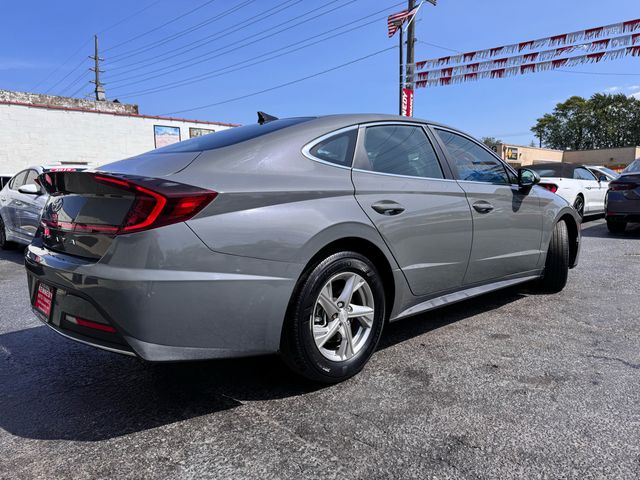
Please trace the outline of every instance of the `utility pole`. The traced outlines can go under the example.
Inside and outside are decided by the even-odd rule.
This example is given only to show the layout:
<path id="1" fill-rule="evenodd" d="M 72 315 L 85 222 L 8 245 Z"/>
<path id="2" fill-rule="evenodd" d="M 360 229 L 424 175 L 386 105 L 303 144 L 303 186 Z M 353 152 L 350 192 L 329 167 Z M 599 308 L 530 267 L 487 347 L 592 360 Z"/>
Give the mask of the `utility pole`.
<path id="1" fill-rule="evenodd" d="M 403 60 L 404 38 L 403 30 L 401 27 L 399 30 L 399 93 L 399 115 L 403 115 L 403 100 L 404 78 L 404 64 Z"/>
<path id="2" fill-rule="evenodd" d="M 414 56 L 415 34 L 415 27 L 416 23 L 414 19 L 408 23 L 407 34 L 407 53 L 406 76 L 406 87 L 412 91 L 414 90 L 414 64 L 415 60 Z M 408 0 L 408 11 L 411 12 L 415 8 L 416 4 L 415 0 Z"/>
<path id="3" fill-rule="evenodd" d="M 95 73 L 95 79 L 91 82 L 95 84 L 94 93 L 95 91 L 95 99 L 98 101 L 105 101 L 106 97 L 105 93 L 104 86 L 100 81 L 100 73 L 104 73 L 100 68 L 100 61 L 104 59 L 99 57 L 98 38 L 97 33 L 94 37 L 94 56 L 90 56 L 94 61 L 94 68 L 89 69 Z"/>

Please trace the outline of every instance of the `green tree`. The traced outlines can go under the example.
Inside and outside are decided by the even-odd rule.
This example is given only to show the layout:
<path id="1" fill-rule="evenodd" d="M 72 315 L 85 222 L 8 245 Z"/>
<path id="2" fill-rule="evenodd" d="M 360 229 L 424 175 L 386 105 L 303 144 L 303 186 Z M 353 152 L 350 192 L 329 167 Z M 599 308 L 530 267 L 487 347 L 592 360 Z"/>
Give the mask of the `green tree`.
<path id="1" fill-rule="evenodd" d="M 503 144 L 502 140 L 497 139 L 494 137 L 482 137 L 481 140 L 484 144 L 493 150 L 497 152 L 498 150 L 498 145 Z"/>
<path id="2" fill-rule="evenodd" d="M 577 150 L 599 148 L 611 148 L 628 146 L 640 144 L 640 100 L 621 94 L 612 95 L 602 94 L 595 94 L 588 100 L 578 96 L 573 96 L 564 102 L 557 104 L 552 113 L 548 113 L 539 118 L 531 130 L 542 142 L 546 146 L 552 148 Z"/>

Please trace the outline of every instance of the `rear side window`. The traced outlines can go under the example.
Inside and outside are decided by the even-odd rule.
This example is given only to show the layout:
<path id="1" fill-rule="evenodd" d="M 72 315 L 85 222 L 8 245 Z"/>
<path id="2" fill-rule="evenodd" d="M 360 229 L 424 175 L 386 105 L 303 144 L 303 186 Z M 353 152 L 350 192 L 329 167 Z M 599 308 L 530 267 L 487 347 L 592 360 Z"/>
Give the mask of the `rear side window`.
<path id="1" fill-rule="evenodd" d="M 349 167 L 351 166 L 357 137 L 357 130 L 353 129 L 346 132 L 339 133 L 323 140 L 318 143 L 309 150 L 310 155 L 318 159 L 338 165 Z"/>
<path id="2" fill-rule="evenodd" d="M 425 132 L 421 127 L 406 125 L 387 125 L 366 127 L 364 145 L 372 171 L 383 173 L 406 176 L 442 179 L 444 176 L 435 152 Z"/>
<path id="3" fill-rule="evenodd" d="M 155 153 L 194 152 L 211 150 L 226 147 L 250 140 L 275 131 L 311 120 L 314 117 L 300 117 L 296 118 L 291 118 L 274 120 L 261 125 L 259 124 L 253 124 L 231 128 L 210 134 L 197 137 L 154 150 Z"/>
<path id="4" fill-rule="evenodd" d="M 459 180 L 504 184 L 510 184 L 505 167 L 502 162 L 478 144 L 460 135 L 447 131 L 436 129 L 437 134 L 445 145 L 455 165 Z"/>
<path id="5" fill-rule="evenodd" d="M 574 171 L 573 179 L 590 180 L 595 181 L 596 179 L 594 175 L 588 170 L 584 168 L 576 168 Z"/>
<path id="6" fill-rule="evenodd" d="M 26 183 L 24 182 L 28 171 L 24 171 L 20 172 L 14 176 L 9 185 L 10 189 L 16 190 L 20 187 L 24 185 Z"/>
<path id="7" fill-rule="evenodd" d="M 624 169 L 623 173 L 636 173 L 640 172 L 640 159 L 637 159 L 634 161 Z"/>

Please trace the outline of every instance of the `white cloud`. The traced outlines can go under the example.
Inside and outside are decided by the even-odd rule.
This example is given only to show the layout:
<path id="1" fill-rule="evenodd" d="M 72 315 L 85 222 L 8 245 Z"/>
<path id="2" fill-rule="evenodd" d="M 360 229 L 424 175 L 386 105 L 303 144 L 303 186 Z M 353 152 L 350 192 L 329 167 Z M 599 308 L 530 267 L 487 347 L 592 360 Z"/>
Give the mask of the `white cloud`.
<path id="1" fill-rule="evenodd" d="M 613 87 L 609 87 L 604 90 L 605 92 L 610 93 L 616 92 L 621 90 L 624 87 L 616 86 L 611 86 Z"/>
<path id="2" fill-rule="evenodd" d="M 637 93 L 633 93 L 628 96 L 638 99 L 639 101 L 640 99 L 640 92 L 635 92 Z"/>

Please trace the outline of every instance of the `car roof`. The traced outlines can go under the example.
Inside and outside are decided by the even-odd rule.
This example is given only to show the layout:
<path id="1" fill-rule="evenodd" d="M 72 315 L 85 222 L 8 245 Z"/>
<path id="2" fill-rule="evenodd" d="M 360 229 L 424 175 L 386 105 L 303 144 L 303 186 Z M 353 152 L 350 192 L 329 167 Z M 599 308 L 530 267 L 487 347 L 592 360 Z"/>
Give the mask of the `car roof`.
<path id="1" fill-rule="evenodd" d="M 574 171 L 578 168 L 588 168 L 581 164 L 576 164 L 560 162 L 548 162 L 546 163 L 540 163 L 532 165 L 526 168 L 532 169 L 537 172 L 540 170 L 550 170 L 559 177 L 563 177 L 572 178 Z"/>

